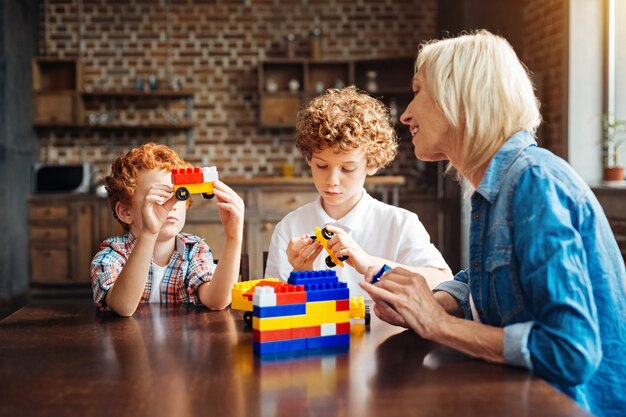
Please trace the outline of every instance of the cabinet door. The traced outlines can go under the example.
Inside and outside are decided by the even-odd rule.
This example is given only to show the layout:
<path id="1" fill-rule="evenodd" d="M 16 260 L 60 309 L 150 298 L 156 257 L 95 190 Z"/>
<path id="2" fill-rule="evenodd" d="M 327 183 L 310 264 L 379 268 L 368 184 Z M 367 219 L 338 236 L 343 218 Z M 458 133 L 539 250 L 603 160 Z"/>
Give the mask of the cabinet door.
<path id="1" fill-rule="evenodd" d="M 94 238 L 95 238 L 93 221 L 94 219 L 93 210 L 93 206 L 89 204 L 81 203 L 73 206 L 74 216 L 73 232 L 74 254 L 74 259 L 72 275 L 73 281 L 77 283 L 90 283 L 90 264 L 95 254 L 94 247 Z"/>
<path id="2" fill-rule="evenodd" d="M 69 247 L 43 247 L 31 245 L 30 255 L 31 281 L 38 284 L 61 284 L 71 282 L 71 276 L 69 268 L 70 262 L 70 251 Z"/>
<path id="3" fill-rule="evenodd" d="M 188 220 L 183 230 L 184 232 L 193 234 L 202 237 L 210 247 L 214 258 L 220 258 L 223 247 L 224 247 L 225 237 L 223 225 L 219 221 L 215 222 L 211 221 L 197 222 L 198 221 L 189 222 Z M 244 238 L 242 249 L 242 253 L 247 253 L 246 239 Z"/>

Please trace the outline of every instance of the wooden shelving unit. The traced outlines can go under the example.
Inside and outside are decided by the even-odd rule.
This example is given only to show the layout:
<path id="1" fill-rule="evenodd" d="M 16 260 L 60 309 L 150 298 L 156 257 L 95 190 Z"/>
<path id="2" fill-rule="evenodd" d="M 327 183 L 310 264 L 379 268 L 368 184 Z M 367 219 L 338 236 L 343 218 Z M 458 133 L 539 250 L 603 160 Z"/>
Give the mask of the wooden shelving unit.
<path id="1" fill-rule="evenodd" d="M 32 64 L 33 77 L 34 113 L 33 126 L 38 129 L 74 129 L 84 131 L 108 131 L 113 140 L 118 132 L 127 131 L 157 131 L 166 132 L 187 131 L 187 146 L 191 147 L 193 143 L 192 131 L 195 125 L 191 122 L 195 90 L 190 89 L 172 90 L 163 89 L 159 90 L 139 91 L 128 89 L 83 91 L 82 68 L 78 59 L 50 57 L 34 57 Z M 184 100 L 184 115 L 172 121 L 166 119 L 136 122 L 117 119 L 119 101 L 155 101 L 154 109 L 161 109 L 173 101 Z M 107 116 L 104 121 L 94 117 L 88 106 L 106 99 Z M 142 104 L 143 110 L 153 104 Z"/>
<path id="2" fill-rule="evenodd" d="M 373 59 L 337 60 L 285 59 L 268 60 L 261 62 L 258 68 L 258 87 L 260 106 L 259 125 L 264 128 L 294 128 L 298 110 L 312 98 L 324 92 L 327 88 L 354 85 L 380 99 L 389 106 L 393 100 L 398 108 L 404 108 L 411 98 L 410 86 L 414 56 Z M 367 72 L 376 71 L 376 90 L 368 89 Z"/>

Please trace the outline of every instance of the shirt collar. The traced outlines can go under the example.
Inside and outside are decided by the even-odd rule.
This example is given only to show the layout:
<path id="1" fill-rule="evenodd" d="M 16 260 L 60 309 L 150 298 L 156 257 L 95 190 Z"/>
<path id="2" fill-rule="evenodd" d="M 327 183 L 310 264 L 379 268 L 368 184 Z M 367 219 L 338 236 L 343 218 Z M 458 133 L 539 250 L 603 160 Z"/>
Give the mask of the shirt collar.
<path id="1" fill-rule="evenodd" d="M 316 201 L 316 209 L 320 216 L 320 223 L 319 227 L 322 227 L 326 225 L 330 225 L 339 226 L 348 232 L 360 227 L 364 227 L 359 223 L 363 221 L 363 217 L 360 213 L 367 209 L 368 203 L 372 198 L 365 189 L 363 189 L 362 196 L 354 207 L 342 218 L 335 220 L 328 215 L 322 206 L 322 197 L 320 196 Z"/>
<path id="2" fill-rule="evenodd" d="M 527 131 L 519 131 L 509 138 L 499 149 L 492 158 L 484 175 L 476 191 L 490 202 L 494 201 L 500 189 L 506 173 L 522 151 L 529 146 L 536 146 L 537 143 L 533 136 Z"/>

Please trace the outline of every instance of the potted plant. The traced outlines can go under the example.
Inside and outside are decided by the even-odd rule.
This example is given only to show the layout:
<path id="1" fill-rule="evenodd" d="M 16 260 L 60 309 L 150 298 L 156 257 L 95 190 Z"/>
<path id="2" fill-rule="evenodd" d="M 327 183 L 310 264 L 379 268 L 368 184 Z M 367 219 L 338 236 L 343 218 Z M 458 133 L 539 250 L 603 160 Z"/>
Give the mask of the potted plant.
<path id="1" fill-rule="evenodd" d="M 626 120 L 621 120 L 615 119 L 611 114 L 603 114 L 603 180 L 608 181 L 623 181 L 625 178 L 625 168 L 620 162 L 621 147 L 626 141 Z"/>

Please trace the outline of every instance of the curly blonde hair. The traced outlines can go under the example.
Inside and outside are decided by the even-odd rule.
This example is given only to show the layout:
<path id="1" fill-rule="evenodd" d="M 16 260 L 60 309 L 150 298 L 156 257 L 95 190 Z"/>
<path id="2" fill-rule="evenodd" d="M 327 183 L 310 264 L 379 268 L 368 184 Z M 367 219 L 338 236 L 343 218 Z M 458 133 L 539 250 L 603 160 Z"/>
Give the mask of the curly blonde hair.
<path id="1" fill-rule="evenodd" d="M 389 164 L 397 155 L 398 139 L 388 110 L 382 102 L 353 86 L 340 89 L 329 89 L 323 94 L 315 98 L 304 108 L 298 113 L 297 122 L 296 146 L 309 161 L 314 153 L 329 148 L 337 152 L 342 151 L 346 152 L 358 148 L 363 150 L 366 156 L 368 168 L 381 168 Z"/>
<path id="2" fill-rule="evenodd" d="M 166 170 L 191 167 L 191 165 L 179 157 L 177 153 L 167 146 L 150 142 L 135 148 L 131 149 L 125 156 L 116 158 L 112 164 L 110 176 L 105 177 L 105 181 L 112 210 L 115 217 L 126 230 L 129 230 L 129 226 L 118 218 L 116 212 L 116 206 L 119 201 L 125 205 L 130 206 L 131 202 L 136 190 L 137 182 L 137 177 L 140 172 L 156 168 Z"/>

